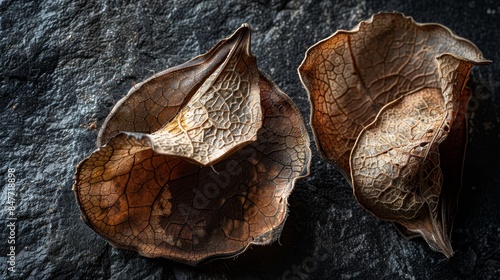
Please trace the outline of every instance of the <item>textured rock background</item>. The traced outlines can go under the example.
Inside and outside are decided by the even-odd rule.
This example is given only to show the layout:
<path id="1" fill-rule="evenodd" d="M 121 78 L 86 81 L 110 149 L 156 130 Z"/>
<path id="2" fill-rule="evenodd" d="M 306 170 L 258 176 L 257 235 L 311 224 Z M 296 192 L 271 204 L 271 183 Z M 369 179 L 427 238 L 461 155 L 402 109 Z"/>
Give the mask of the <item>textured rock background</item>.
<path id="1" fill-rule="evenodd" d="M 1 218 L 0 261 L 1 278 L 34 279 L 75 278 L 198 279 L 318 279 L 366 278 L 455 279 L 459 278 L 500 279 L 500 98 L 499 94 L 500 82 L 500 4 L 494 0 L 443 3 L 435 0 L 374 3 L 365 1 L 229 1 L 223 4 L 219 1 L 112 1 L 7 1 L 0 1 L 0 92 L 1 96 L 0 129 Z M 215 43 L 229 35 L 245 21 L 254 29 L 252 47 L 260 67 L 293 99 L 307 119 L 309 114 L 307 97 L 296 71 L 308 46 L 340 29 L 349 29 L 377 11 L 402 11 L 420 22 L 439 22 L 478 45 L 485 57 L 494 61 L 493 65 L 474 68 L 469 84 L 476 92 L 470 106 L 470 135 L 461 205 L 453 237 L 455 256 L 449 260 L 430 250 L 422 240 L 408 242 L 398 234 L 391 224 L 377 220 L 357 205 L 349 187 L 338 172 L 315 155 L 310 177 L 299 182 L 290 198 L 290 215 L 279 243 L 264 247 L 255 246 L 237 258 L 213 262 L 197 269 L 165 260 L 143 258 L 135 253 L 113 249 L 79 219 L 79 211 L 71 189 L 75 164 L 91 153 L 97 133 L 93 125 L 100 126 L 116 101 L 124 95 L 132 85 L 168 67 L 179 64 L 211 48 Z M 7 168 L 15 168 L 17 198 L 16 273 L 7 273 Z"/>

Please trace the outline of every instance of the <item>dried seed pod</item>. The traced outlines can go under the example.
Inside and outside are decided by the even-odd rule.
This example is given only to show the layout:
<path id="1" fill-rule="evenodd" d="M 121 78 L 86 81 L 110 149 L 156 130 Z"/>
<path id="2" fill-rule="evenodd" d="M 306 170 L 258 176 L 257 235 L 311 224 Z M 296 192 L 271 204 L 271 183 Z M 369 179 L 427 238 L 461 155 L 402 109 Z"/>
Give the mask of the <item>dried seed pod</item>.
<path id="1" fill-rule="evenodd" d="M 319 152 L 326 158 L 336 165 L 353 186 L 354 194 L 362 206 L 379 218 L 392 221 L 403 226 L 402 231 L 408 237 L 418 235 L 424 237 L 432 248 L 451 257 L 452 251 L 449 239 L 456 201 L 461 182 L 453 178 L 461 178 L 461 165 L 455 165 L 452 161 L 462 162 L 465 148 L 465 108 L 469 97 L 462 93 L 473 65 L 488 63 L 477 48 L 470 42 L 453 34 L 450 30 L 439 24 L 416 24 L 413 19 L 397 13 L 382 13 L 373 16 L 369 21 L 361 23 L 351 31 L 340 31 L 310 47 L 298 71 L 309 95 L 311 104 L 311 122 Z M 444 172 L 445 191 L 441 190 L 443 175 L 441 168 Z M 443 144 L 452 145 L 454 149 L 444 148 Z M 452 167 L 440 167 L 452 163 Z"/>
<path id="2" fill-rule="evenodd" d="M 243 252 L 250 244 L 269 244 L 279 237 L 287 215 L 287 199 L 293 188 L 296 179 L 307 175 L 310 161 L 309 139 L 302 116 L 291 100 L 268 78 L 257 70 L 255 59 L 250 51 L 250 28 L 245 24 L 230 37 L 222 41 L 207 53 L 184 64 L 165 71 L 134 87 L 129 94 L 116 105 L 99 134 L 98 144 L 107 142 L 78 165 L 74 190 L 85 222 L 117 248 L 134 250 L 147 257 L 162 257 L 193 265 L 209 259 L 233 256 Z"/>

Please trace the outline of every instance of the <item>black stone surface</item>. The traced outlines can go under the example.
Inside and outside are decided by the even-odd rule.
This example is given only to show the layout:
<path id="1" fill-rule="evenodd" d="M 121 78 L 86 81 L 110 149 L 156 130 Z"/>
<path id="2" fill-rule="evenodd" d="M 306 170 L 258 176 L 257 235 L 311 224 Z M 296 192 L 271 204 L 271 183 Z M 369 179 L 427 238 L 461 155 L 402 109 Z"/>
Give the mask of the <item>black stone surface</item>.
<path id="1" fill-rule="evenodd" d="M 13 1 L 0 1 L 0 125 L 0 179 L 1 201 L 0 278 L 25 279 L 353 279 L 500 279 L 500 73 L 500 4 L 497 0 L 465 1 L 318 1 L 130 1 Z M 260 67 L 294 100 L 307 120 L 309 115 L 307 96 L 301 85 L 296 71 L 308 47 L 339 29 L 349 29 L 378 11 L 400 11 L 420 22 L 436 22 L 446 25 L 459 35 L 473 41 L 494 64 L 474 68 L 469 85 L 476 91 L 470 106 L 470 135 L 460 208 L 453 237 L 454 257 L 448 261 L 442 254 L 432 252 L 423 240 L 407 241 L 398 234 L 391 224 L 375 219 L 357 204 L 348 185 L 334 167 L 325 164 L 315 153 L 310 177 L 299 181 L 289 200 L 290 213 L 280 242 L 269 246 L 255 246 L 236 258 L 217 261 L 195 268 L 161 259 L 147 259 L 135 253 L 114 249 L 79 219 L 79 211 L 71 188 L 75 165 L 92 152 L 97 132 L 92 125 L 100 126 L 114 104 L 136 83 L 159 71 L 186 61 L 206 51 L 246 21 L 254 28 L 252 48 Z M 8 168 L 14 168 L 16 177 L 16 273 L 8 272 L 8 195 L 7 184 Z"/>

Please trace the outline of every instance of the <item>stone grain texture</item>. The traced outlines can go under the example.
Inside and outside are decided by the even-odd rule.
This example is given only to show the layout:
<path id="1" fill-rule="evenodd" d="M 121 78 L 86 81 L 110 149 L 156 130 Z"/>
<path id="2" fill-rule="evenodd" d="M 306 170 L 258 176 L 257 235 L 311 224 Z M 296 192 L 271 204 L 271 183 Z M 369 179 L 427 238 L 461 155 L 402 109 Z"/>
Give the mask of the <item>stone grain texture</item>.
<path id="1" fill-rule="evenodd" d="M 500 279 L 500 274 L 500 129 L 500 36 L 500 5 L 496 0 L 442 2 L 434 0 L 412 1 L 187 1 L 6 1 L 0 1 L 0 105 L 0 159 L 0 205 L 1 236 L 0 243 L 0 278 L 25 279 L 389 279 Z M 160 71 L 179 64 L 210 49 L 219 40 L 228 36 L 245 21 L 253 27 L 252 47 L 260 67 L 294 100 L 304 116 L 309 119 L 308 99 L 296 71 L 308 47 L 339 29 L 349 29 L 378 11 L 400 11 L 420 22 L 440 22 L 458 34 L 473 41 L 494 64 L 473 69 L 469 85 L 475 92 L 470 106 L 469 139 L 460 208 L 453 236 L 454 257 L 449 260 L 432 250 L 421 240 L 407 241 L 397 233 L 391 224 L 376 219 L 357 204 L 348 185 L 337 170 L 320 159 L 315 151 L 310 177 L 299 181 L 289 200 L 290 214 L 280 241 L 270 246 L 255 246 L 236 258 L 217 261 L 195 268 L 162 259 L 147 259 L 135 253 L 114 249 L 79 219 L 79 211 L 71 188 L 76 164 L 94 150 L 97 131 L 114 104 L 135 84 Z M 7 168 L 15 168 L 17 198 L 16 273 L 7 272 Z"/>

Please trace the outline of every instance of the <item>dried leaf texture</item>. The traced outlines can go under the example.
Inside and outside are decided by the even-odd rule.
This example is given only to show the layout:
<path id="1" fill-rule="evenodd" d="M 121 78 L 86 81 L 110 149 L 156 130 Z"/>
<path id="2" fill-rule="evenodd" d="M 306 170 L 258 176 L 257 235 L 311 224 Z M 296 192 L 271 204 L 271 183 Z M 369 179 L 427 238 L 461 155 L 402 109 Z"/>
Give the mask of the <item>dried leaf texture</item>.
<path id="1" fill-rule="evenodd" d="M 439 144 L 445 139 L 448 132 L 443 124 L 445 120 L 444 99 L 439 89 L 424 89 L 394 101 L 383 108 L 375 121 L 364 129 L 359 136 L 351 156 L 352 183 L 355 196 L 360 204 L 379 218 L 400 223 L 412 232 L 420 232 L 432 248 L 443 252 L 448 256 L 452 255 L 451 245 L 439 222 L 438 213 L 439 197 L 443 178 L 440 166 Z"/>
<path id="2" fill-rule="evenodd" d="M 310 48 L 298 72 L 309 94 L 312 107 L 311 121 L 318 148 L 323 155 L 337 164 L 352 186 L 354 194 L 359 203 L 376 217 L 393 222 L 407 238 L 422 236 L 433 249 L 443 253 L 448 257 L 454 255 L 450 240 L 453 218 L 456 211 L 466 144 L 466 108 L 471 93 L 464 89 L 473 65 L 489 63 L 472 43 L 456 36 L 445 27 L 437 24 L 417 24 L 412 19 L 396 13 L 374 15 L 369 22 L 362 22 L 351 31 L 340 31 Z"/>
<path id="3" fill-rule="evenodd" d="M 311 122 L 319 152 L 326 158 L 340 167 L 342 173 L 348 178 L 350 173 L 349 158 L 354 143 L 361 130 L 373 121 L 380 109 L 388 103 L 409 92 L 428 87 L 440 87 L 441 83 L 436 62 L 436 56 L 448 53 L 467 61 L 473 61 L 477 63 L 486 62 L 476 47 L 470 42 L 455 35 L 446 27 L 436 24 L 417 24 L 412 18 L 396 13 L 375 14 L 369 21 L 362 22 L 351 31 L 338 31 L 330 37 L 318 42 L 307 51 L 306 56 L 299 68 L 299 75 L 309 94 L 311 106 Z"/>
<path id="4" fill-rule="evenodd" d="M 206 165 L 221 159 L 228 151 L 255 139 L 262 122 L 258 81 L 259 77 L 255 59 L 250 51 L 250 29 L 245 26 L 236 31 L 231 37 L 221 42 L 206 54 L 196 58 L 182 65 L 165 71 L 134 87 L 128 95 L 117 104 L 107 119 L 98 137 L 98 145 L 106 142 L 112 136 L 120 131 L 143 132 L 148 134 L 140 136 L 149 140 L 146 144 L 152 145 L 157 153 L 182 156 Z"/>
<path id="5" fill-rule="evenodd" d="M 443 181 L 439 198 L 438 212 L 435 223 L 441 233 L 445 235 L 450 239 L 453 227 L 453 223 L 456 212 L 458 208 L 458 201 L 462 179 L 463 167 L 467 142 L 467 106 L 473 91 L 465 87 L 460 98 L 460 106 L 455 119 L 447 136 L 439 146 L 440 161 L 441 161 L 440 167 L 443 175 Z M 411 239 L 422 235 L 415 231 L 412 232 L 405 227 L 395 222 L 395 226 L 406 238 Z"/>
<path id="6" fill-rule="evenodd" d="M 135 85 L 124 98 L 119 101 L 115 106 L 104 122 L 97 139 L 97 146 L 101 146 L 109 141 L 111 137 L 116 135 L 122 131 L 131 131 L 141 133 L 152 133 L 158 130 L 173 119 L 182 107 L 189 101 L 191 96 L 196 92 L 203 83 L 226 59 L 234 47 L 237 43 L 239 36 L 232 36 L 227 39 L 221 41 L 209 51 L 205 54 L 199 56 L 181 65 L 170 68 L 153 76 L 141 83 Z"/>
<path id="7" fill-rule="evenodd" d="M 287 216 L 287 200 L 297 178 L 307 175 L 310 161 L 309 139 L 302 116 L 291 100 L 267 77 L 257 71 L 258 84 L 259 110 L 262 115 L 262 123 L 255 140 L 239 146 L 222 160 L 210 166 L 205 166 L 187 158 L 161 154 L 149 144 L 151 137 L 135 133 L 121 133 L 113 137 L 78 166 L 74 190 L 82 212 L 82 218 L 87 224 L 116 247 L 136 251 L 147 257 L 162 257 L 193 265 L 206 260 L 237 255 L 245 250 L 250 244 L 269 244 L 278 238 Z M 215 101 L 209 92 L 198 99 L 204 107 L 216 110 Z M 232 88 L 243 83 L 232 75 L 219 88 Z M 233 118 L 226 113 L 220 117 L 227 119 Z M 227 90 L 238 96 L 239 90 Z M 174 103 L 179 112 L 183 112 L 183 108 Z M 156 84 L 155 78 L 148 80 Z M 145 132 L 154 130 L 146 127 Z M 174 92 L 173 98 L 179 98 Z M 142 87 L 149 87 L 146 82 Z"/>
<path id="8" fill-rule="evenodd" d="M 259 76 L 255 59 L 250 52 L 250 30 L 241 29 L 243 34 L 226 61 L 215 70 L 204 82 L 188 103 L 181 110 L 171 122 L 151 135 L 145 135 L 152 143 L 156 153 L 182 156 L 205 165 L 211 164 L 223 158 L 231 150 L 250 141 L 256 141 L 257 133 L 262 124 L 262 116 L 258 82 Z"/>

